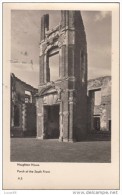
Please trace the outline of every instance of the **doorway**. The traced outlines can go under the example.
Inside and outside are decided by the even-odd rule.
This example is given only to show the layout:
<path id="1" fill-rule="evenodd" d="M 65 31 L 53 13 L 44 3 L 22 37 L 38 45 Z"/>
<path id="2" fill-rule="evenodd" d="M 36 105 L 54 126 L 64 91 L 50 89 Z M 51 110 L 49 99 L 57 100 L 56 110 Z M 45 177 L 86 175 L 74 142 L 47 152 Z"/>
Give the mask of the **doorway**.
<path id="1" fill-rule="evenodd" d="M 100 131 L 100 117 L 98 116 L 99 117 L 94 117 L 94 129 L 98 131 Z"/>
<path id="2" fill-rule="evenodd" d="M 44 126 L 45 134 L 47 139 L 58 139 L 60 135 L 59 124 L 59 105 L 52 105 L 54 106 L 50 105 L 52 106 L 44 106 Z"/>

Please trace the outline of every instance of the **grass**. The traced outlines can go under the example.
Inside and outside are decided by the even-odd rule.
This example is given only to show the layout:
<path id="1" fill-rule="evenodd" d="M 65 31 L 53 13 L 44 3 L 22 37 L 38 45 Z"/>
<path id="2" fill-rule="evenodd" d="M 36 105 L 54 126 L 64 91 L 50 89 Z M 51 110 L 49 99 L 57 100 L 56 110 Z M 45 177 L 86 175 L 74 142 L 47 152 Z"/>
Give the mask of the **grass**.
<path id="1" fill-rule="evenodd" d="M 35 138 L 11 138 L 11 161 L 16 162 L 80 162 L 85 163 L 89 162 L 94 163 L 106 163 L 111 162 L 111 142 L 109 141 L 90 141 L 80 142 L 70 143 L 60 142 L 57 140 L 39 140 Z"/>

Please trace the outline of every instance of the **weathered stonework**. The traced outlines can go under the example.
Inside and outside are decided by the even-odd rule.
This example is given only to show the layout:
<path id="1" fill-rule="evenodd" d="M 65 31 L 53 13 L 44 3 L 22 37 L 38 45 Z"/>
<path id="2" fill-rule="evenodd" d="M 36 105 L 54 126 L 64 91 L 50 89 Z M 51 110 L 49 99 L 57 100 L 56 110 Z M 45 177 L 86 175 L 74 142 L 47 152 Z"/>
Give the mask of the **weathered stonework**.
<path id="1" fill-rule="evenodd" d="M 11 110 L 10 133 L 11 137 L 19 137 L 32 136 L 36 136 L 36 108 L 35 103 L 36 105 L 36 99 L 35 94 L 37 93 L 37 89 L 36 89 L 24 82 L 19 79 L 12 73 L 11 76 Z M 30 96 L 29 96 L 24 92 L 27 91 L 30 93 Z M 26 102 L 26 98 L 30 98 L 29 101 L 30 102 Z"/>
<path id="2" fill-rule="evenodd" d="M 97 129 L 95 129 L 94 119 L 96 119 L 96 117 L 99 119 L 98 124 L 99 122 L 99 126 L 98 131 L 111 131 L 111 77 L 109 76 L 104 76 L 106 77 L 102 77 L 94 79 L 88 81 L 88 117 L 88 127 L 89 131 L 93 131 Z M 95 105 L 95 93 L 96 91 L 100 91 L 101 95 L 101 102 L 98 104 L 100 105 Z"/>
<path id="3" fill-rule="evenodd" d="M 51 118 L 50 112 L 57 111 L 59 108 L 59 134 L 53 132 L 51 136 L 52 138 L 54 133 L 60 141 L 67 141 L 71 142 L 80 140 L 84 139 L 87 133 L 87 48 L 86 37 L 83 23 L 80 11 L 61 11 L 61 20 L 60 24 L 53 29 L 49 30 L 49 15 L 44 15 L 41 20 L 41 31 L 40 54 L 40 64 L 39 83 L 37 101 L 37 138 L 44 139 L 48 139 L 50 132 L 51 126 L 53 126 L 52 129 L 58 128 L 56 122 L 54 123 L 53 119 L 48 119 Z M 49 56 L 56 55 L 54 54 L 59 53 L 59 79 L 53 82 L 50 81 Z"/>

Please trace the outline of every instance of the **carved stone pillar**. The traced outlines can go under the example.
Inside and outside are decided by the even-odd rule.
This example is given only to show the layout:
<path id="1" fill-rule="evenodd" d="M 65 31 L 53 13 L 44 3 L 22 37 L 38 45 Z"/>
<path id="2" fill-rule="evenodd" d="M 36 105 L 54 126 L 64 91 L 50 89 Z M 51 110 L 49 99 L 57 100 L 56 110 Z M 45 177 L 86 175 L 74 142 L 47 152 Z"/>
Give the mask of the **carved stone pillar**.
<path id="1" fill-rule="evenodd" d="M 39 76 L 39 84 L 43 84 L 44 82 L 44 55 L 41 55 L 39 58 L 39 65 L 40 63 L 39 68 L 39 73 L 40 71 Z"/>
<path id="2" fill-rule="evenodd" d="M 61 71 L 60 72 L 61 78 L 65 77 L 66 73 L 66 45 L 63 45 L 61 49 L 61 56 L 62 54 L 61 58 L 62 56 L 61 63 Z"/>
<path id="3" fill-rule="evenodd" d="M 75 102 L 74 95 L 74 90 L 69 90 L 69 142 L 71 142 L 75 141 L 74 136 L 74 131 L 73 133 L 74 129 L 74 124 L 73 126 L 74 122 L 74 106 Z"/>
<path id="4" fill-rule="evenodd" d="M 47 80 L 47 55 L 44 55 L 44 81 L 46 84 Z"/>
<path id="5" fill-rule="evenodd" d="M 37 132 L 37 138 L 40 139 L 44 139 L 45 137 L 44 130 L 43 125 L 44 127 L 43 122 L 43 118 L 44 118 L 42 113 L 38 113 L 38 122 L 39 128 L 39 132 Z M 42 131 L 40 133 L 40 128 Z M 40 120 L 40 121 L 39 122 L 39 120 Z"/>
<path id="6" fill-rule="evenodd" d="M 63 134 L 63 140 L 64 142 L 68 142 L 69 140 L 68 141 L 69 133 L 69 111 L 63 111 L 63 126 L 64 124 L 63 129 L 64 129 Z"/>
<path id="7" fill-rule="evenodd" d="M 60 106 L 60 113 L 59 111 L 60 119 L 60 134 L 59 141 L 63 141 L 63 110 L 62 106 L 63 106 L 61 101 Z"/>
<path id="8" fill-rule="evenodd" d="M 38 98 L 36 103 L 37 111 L 37 139 L 44 139 L 45 135 L 44 137 L 44 119 L 43 106 L 43 102 L 41 97 L 39 98 Z"/>

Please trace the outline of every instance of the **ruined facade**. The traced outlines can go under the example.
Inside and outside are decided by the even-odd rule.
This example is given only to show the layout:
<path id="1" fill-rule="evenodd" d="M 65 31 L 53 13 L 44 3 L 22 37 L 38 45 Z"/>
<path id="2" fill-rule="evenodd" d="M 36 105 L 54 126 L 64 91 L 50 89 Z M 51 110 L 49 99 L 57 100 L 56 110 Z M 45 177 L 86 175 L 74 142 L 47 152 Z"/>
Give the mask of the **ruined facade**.
<path id="1" fill-rule="evenodd" d="M 89 133 L 92 132 L 111 132 L 111 76 L 104 76 L 106 77 L 102 77 L 94 79 L 88 81 L 88 120 L 88 127 Z"/>
<path id="2" fill-rule="evenodd" d="M 11 74 L 11 120 L 10 122 L 11 126 L 10 131 L 11 137 L 37 136 L 38 139 L 58 139 L 61 141 L 66 141 L 70 142 L 83 140 L 88 138 L 91 139 L 90 135 L 98 135 L 98 140 L 102 133 L 103 139 L 111 133 L 111 77 L 108 76 L 92 79 L 87 82 L 87 47 L 85 31 L 80 11 L 61 11 L 61 20 L 59 25 L 52 29 L 49 29 L 49 15 L 44 15 L 41 19 L 41 32 L 39 65 L 40 69 L 39 74 L 39 85 L 38 90 L 17 78 L 14 74 Z"/>
<path id="3" fill-rule="evenodd" d="M 11 76 L 11 114 L 10 129 L 10 133 L 11 137 L 19 137 L 32 136 L 36 136 L 36 99 L 35 94 L 37 93 L 37 89 L 33 88 L 32 86 L 27 84 L 19 79 L 12 73 Z"/>
<path id="4" fill-rule="evenodd" d="M 41 20 L 41 30 L 40 53 L 40 64 L 39 83 L 37 99 L 37 138 L 42 139 L 57 138 L 61 141 L 76 141 L 84 139 L 87 133 L 87 48 L 86 37 L 83 23 L 80 11 L 61 11 L 61 19 L 60 24 L 51 30 L 49 28 L 49 15 L 44 15 Z M 52 70 L 53 65 L 58 70 L 56 74 L 51 72 Z M 51 75 L 55 74 L 55 78 Z"/>

